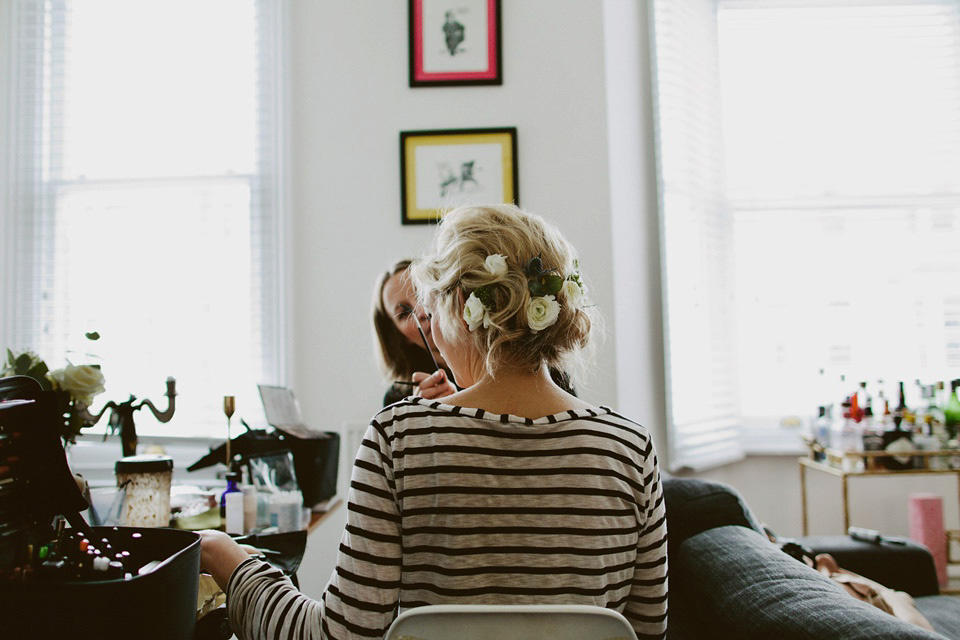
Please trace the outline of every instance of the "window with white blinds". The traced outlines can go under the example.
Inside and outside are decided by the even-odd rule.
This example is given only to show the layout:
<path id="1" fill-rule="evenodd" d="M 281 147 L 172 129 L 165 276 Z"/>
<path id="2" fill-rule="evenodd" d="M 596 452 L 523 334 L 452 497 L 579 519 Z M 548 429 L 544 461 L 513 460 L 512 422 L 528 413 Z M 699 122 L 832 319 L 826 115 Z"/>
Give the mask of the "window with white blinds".
<path id="1" fill-rule="evenodd" d="M 832 384 L 843 374 L 852 386 L 863 379 L 890 398 L 899 380 L 928 384 L 960 376 L 960 27 L 960 0 L 656 0 L 653 4 L 653 41 L 669 392 L 673 465 L 700 468 L 737 454 L 738 447 L 761 451 L 796 445 L 799 430 L 819 405 L 853 391 L 831 384 L 825 398 L 820 370 Z"/>
<path id="2" fill-rule="evenodd" d="M 66 362 L 101 364 L 108 390 L 96 399 L 94 409 L 108 400 L 124 401 L 132 394 L 164 405 L 165 378 L 177 378 L 177 412 L 170 424 L 160 425 L 146 411 L 137 414 L 138 432 L 187 436 L 224 435 L 223 395 L 237 395 L 237 414 L 263 422 L 256 383 L 283 381 L 283 304 L 281 288 L 281 3 L 264 0 L 170 0 L 158 4 L 122 0 L 14 0 L 10 14 L 10 136 L 0 143 L 7 158 L 9 195 L 4 216 L 5 250 L 14 252 L 7 264 L 3 342 L 13 350 L 34 349 L 54 368 Z M 86 341 L 83 333 L 95 330 L 103 336 L 99 342 Z"/>
<path id="3" fill-rule="evenodd" d="M 736 460 L 743 456 L 737 426 L 736 354 L 731 312 L 732 224 L 724 204 L 722 123 L 718 107 L 720 98 L 716 13 L 712 2 L 667 0 L 653 2 L 653 69 L 662 250 L 663 294 L 669 458 L 671 469 L 702 468 Z"/>

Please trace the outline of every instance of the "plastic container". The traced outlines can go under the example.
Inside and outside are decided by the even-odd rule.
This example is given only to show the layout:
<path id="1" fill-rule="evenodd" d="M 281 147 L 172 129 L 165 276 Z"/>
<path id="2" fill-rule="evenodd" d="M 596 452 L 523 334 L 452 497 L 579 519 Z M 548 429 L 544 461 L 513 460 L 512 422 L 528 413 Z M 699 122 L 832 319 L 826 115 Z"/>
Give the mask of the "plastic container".
<path id="1" fill-rule="evenodd" d="M 244 534 L 244 519 L 243 502 L 244 498 L 242 492 L 238 491 L 225 494 L 225 508 L 226 512 L 225 525 L 225 530 L 228 534 L 235 535 L 240 535 Z"/>
<path id="2" fill-rule="evenodd" d="M 245 485 L 242 487 L 243 501 L 243 519 L 244 533 L 247 534 L 251 533 L 257 529 L 258 500 L 256 488 L 251 485 Z"/>
<path id="3" fill-rule="evenodd" d="M 120 520 L 125 526 L 150 527 L 167 527 L 170 522 L 170 491 L 174 463 L 170 457 L 161 455 L 139 455 L 122 458 L 114 465 L 118 486 L 125 489 L 125 497 Z"/>
<path id="4" fill-rule="evenodd" d="M 275 493 L 270 496 L 270 524 L 282 533 L 303 529 L 302 517 L 303 505 L 303 499 L 300 491 L 284 491 Z"/>

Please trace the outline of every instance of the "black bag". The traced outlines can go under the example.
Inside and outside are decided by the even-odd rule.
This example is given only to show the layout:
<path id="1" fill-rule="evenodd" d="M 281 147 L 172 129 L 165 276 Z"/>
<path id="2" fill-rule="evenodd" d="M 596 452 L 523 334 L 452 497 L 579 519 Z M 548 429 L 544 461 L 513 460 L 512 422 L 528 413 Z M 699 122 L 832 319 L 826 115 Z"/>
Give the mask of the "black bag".
<path id="1" fill-rule="evenodd" d="M 250 429 L 231 440 L 231 453 L 239 456 L 244 460 L 266 454 L 288 450 L 293 454 L 295 471 L 299 488 L 303 496 L 305 507 L 311 508 L 336 494 L 339 462 L 340 435 L 334 432 L 305 433 L 296 435 L 278 429 L 272 432 L 259 429 Z M 189 472 L 224 462 L 226 453 L 225 442 L 188 467 Z"/>
<path id="2" fill-rule="evenodd" d="M 317 504 L 334 496 L 337 491 L 337 484 L 340 444 L 340 435 L 334 432 L 324 432 L 306 437 L 301 437 L 284 432 L 284 442 L 293 453 L 295 470 L 303 497 L 305 507 L 311 508 Z"/>

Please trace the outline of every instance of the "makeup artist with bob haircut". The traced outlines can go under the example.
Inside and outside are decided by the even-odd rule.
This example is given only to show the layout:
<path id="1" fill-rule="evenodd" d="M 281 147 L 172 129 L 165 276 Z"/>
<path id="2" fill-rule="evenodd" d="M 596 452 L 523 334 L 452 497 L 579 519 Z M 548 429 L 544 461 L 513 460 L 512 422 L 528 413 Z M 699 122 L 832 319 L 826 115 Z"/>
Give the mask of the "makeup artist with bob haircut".
<path id="1" fill-rule="evenodd" d="M 375 286 L 372 307 L 374 346 L 380 368 L 393 382 L 384 395 L 383 406 L 389 405 L 411 395 L 418 395 L 427 399 L 440 398 L 456 392 L 456 388 L 451 381 L 452 375 L 433 341 L 428 316 L 417 302 L 415 291 L 408 272 L 411 260 L 400 260 L 379 277 Z M 425 340 L 429 350 L 424 345 Z"/>
<path id="2" fill-rule="evenodd" d="M 590 404 L 564 391 L 550 377 L 549 366 L 565 367 L 587 348 L 597 321 L 573 247 L 553 224 L 511 205 L 465 206 L 449 212 L 438 228 L 430 252 L 408 268 L 422 305 L 431 313 L 431 334 L 461 390 L 438 401 L 412 397 L 385 408 L 372 419 L 355 462 L 348 502 L 348 522 L 339 547 L 336 568 L 320 602 L 305 597 L 278 571 L 244 553 L 225 533 L 203 532 L 202 564 L 226 591 L 230 623 L 239 638 L 382 638 L 400 610 L 430 604 L 589 604 L 621 611 L 642 639 L 663 638 L 667 623 L 667 559 L 665 514 L 656 454 L 648 430 L 609 408 Z"/>

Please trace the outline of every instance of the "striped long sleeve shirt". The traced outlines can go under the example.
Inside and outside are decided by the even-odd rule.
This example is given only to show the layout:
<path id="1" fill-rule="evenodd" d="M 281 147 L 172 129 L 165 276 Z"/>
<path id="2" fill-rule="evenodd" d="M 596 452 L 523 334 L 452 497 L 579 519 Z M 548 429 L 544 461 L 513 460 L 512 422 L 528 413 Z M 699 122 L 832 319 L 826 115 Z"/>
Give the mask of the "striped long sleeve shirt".
<path id="1" fill-rule="evenodd" d="M 227 588 L 228 612 L 233 629 L 242 639 L 282 638 L 338 640 L 382 638 L 400 610 L 430 604 L 589 604 L 614 609 L 626 615 L 641 640 L 665 637 L 667 618 L 667 558 L 665 513 L 655 450 L 646 429 L 604 407 L 575 410 L 534 420 L 410 397 L 381 411 L 372 421 L 356 459 L 348 500 L 348 518 L 334 573 L 320 601 L 301 595 L 279 571 L 257 560 L 247 560 L 234 571 Z"/>

